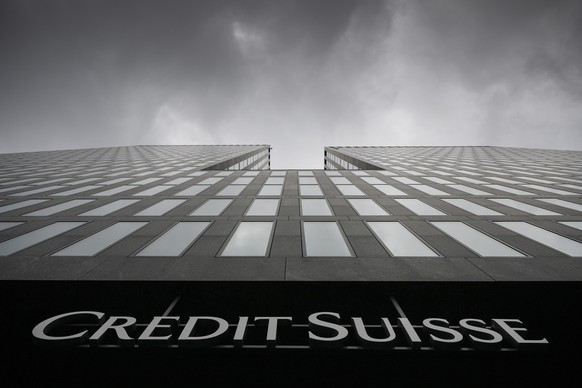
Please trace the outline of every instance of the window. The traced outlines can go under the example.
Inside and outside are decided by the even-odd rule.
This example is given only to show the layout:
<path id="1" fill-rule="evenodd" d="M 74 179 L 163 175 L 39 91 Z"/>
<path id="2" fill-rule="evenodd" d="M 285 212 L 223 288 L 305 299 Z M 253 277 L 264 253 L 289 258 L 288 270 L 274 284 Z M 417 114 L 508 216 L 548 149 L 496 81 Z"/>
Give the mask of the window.
<path id="1" fill-rule="evenodd" d="M 212 185 L 222 180 L 224 178 L 213 177 L 209 177 L 211 178 L 207 178 L 198 183 L 198 184 L 205 185 Z"/>
<path id="2" fill-rule="evenodd" d="M 84 222 L 59 222 L 52 224 L 14 238 L 4 241 L 0 243 L 0 256 L 6 256 L 17 252 L 42 242 L 73 229 L 86 223 Z"/>
<path id="3" fill-rule="evenodd" d="M 247 211 L 246 216 L 276 216 L 278 211 L 279 203 L 279 199 L 255 199 Z"/>
<path id="4" fill-rule="evenodd" d="M 123 192 L 137 187 L 135 186 L 126 185 L 122 186 L 119 186 L 115 188 L 101 192 L 92 195 L 97 196 L 109 196 Z"/>
<path id="5" fill-rule="evenodd" d="M 251 177 L 238 177 L 240 178 L 236 178 L 231 184 L 236 185 L 246 185 L 250 183 L 255 178 Z"/>
<path id="6" fill-rule="evenodd" d="M 200 236 L 210 223 L 211 222 L 179 222 L 138 253 L 137 256 L 142 256 L 153 257 L 157 256 L 176 257 L 181 256 L 186 249 Z"/>
<path id="7" fill-rule="evenodd" d="M 335 257 L 341 257 L 352 256 L 351 252 L 336 222 L 303 222 L 303 226 L 305 246 L 305 255 L 308 257 L 324 257 L 328 256 Z"/>
<path id="8" fill-rule="evenodd" d="M 487 192 L 470 187 L 464 185 L 456 184 L 452 184 L 447 186 L 469 194 L 474 195 L 491 195 L 493 194 Z"/>
<path id="9" fill-rule="evenodd" d="M 137 196 L 152 196 L 169 189 L 174 187 L 173 186 L 169 186 L 161 185 L 160 186 L 156 186 L 137 193 L 132 195 Z"/>
<path id="10" fill-rule="evenodd" d="M 313 176 L 313 172 L 311 171 L 298 171 L 298 175 L 301 176 Z"/>
<path id="11" fill-rule="evenodd" d="M 351 185 L 336 185 L 336 186 L 343 196 L 363 196 L 365 195 L 359 188 L 354 185 L 349 184 Z"/>
<path id="12" fill-rule="evenodd" d="M 270 185 L 277 184 L 282 185 L 284 182 L 285 177 L 270 177 L 266 180 L 265 184 Z"/>
<path id="13" fill-rule="evenodd" d="M 299 177 L 299 184 L 312 185 L 316 185 L 317 183 L 315 177 Z"/>
<path id="14" fill-rule="evenodd" d="M 94 209 L 81 214 L 79 216 L 104 216 L 126 207 L 134 203 L 139 202 L 139 200 L 122 199 L 111 203 Z"/>
<path id="15" fill-rule="evenodd" d="M 435 177 L 424 177 L 424 179 L 426 179 L 438 184 L 453 184 L 453 182 L 441 178 Z"/>
<path id="16" fill-rule="evenodd" d="M 575 257 L 582 257 L 582 243 L 578 242 L 557 234 L 525 222 L 497 222 L 495 223 L 506 228 L 514 232 L 531 239 L 567 255 Z"/>
<path id="17" fill-rule="evenodd" d="M 430 195 L 441 196 L 446 196 L 451 195 L 447 193 L 427 185 L 422 185 L 418 184 L 420 185 L 412 185 L 409 187 L 413 187 L 425 193 Z"/>
<path id="18" fill-rule="evenodd" d="M 402 205 L 406 207 L 413 212 L 418 215 L 425 216 L 429 216 L 446 215 L 446 214 L 435 208 L 426 204 L 418 199 L 394 199 Z"/>
<path id="19" fill-rule="evenodd" d="M 221 255 L 222 256 L 256 256 L 265 257 L 268 252 L 269 243 L 273 228 L 274 222 L 240 222 L 227 244 Z"/>
<path id="20" fill-rule="evenodd" d="M 174 195 L 179 196 L 194 196 L 200 193 L 210 187 L 209 185 L 194 185 Z"/>
<path id="21" fill-rule="evenodd" d="M 392 179 L 394 179 L 401 183 L 406 184 L 418 184 L 420 183 L 416 181 L 406 177 L 392 177 Z"/>
<path id="22" fill-rule="evenodd" d="M 271 176 L 284 176 L 282 177 L 286 176 L 286 171 L 272 171 L 271 174 Z"/>
<path id="23" fill-rule="evenodd" d="M 541 208 L 527 204 L 511 199 L 490 199 L 490 200 L 515 209 L 528 213 L 535 215 L 561 215 L 558 213 Z"/>
<path id="24" fill-rule="evenodd" d="M 181 199 L 167 199 L 159 202 L 135 214 L 135 216 L 160 216 L 164 215 L 168 212 L 186 201 L 187 200 Z"/>
<path id="25" fill-rule="evenodd" d="M 333 183 L 337 185 L 338 184 L 351 184 L 351 183 L 347 178 L 343 177 L 331 177 L 330 179 L 332 182 Z"/>
<path id="26" fill-rule="evenodd" d="M 133 185 L 144 185 L 152 183 L 160 180 L 162 178 L 147 178 L 142 180 L 141 180 L 137 182 L 134 182 Z"/>
<path id="27" fill-rule="evenodd" d="M 244 185 L 228 185 L 215 195 L 218 196 L 237 196 L 247 187 Z"/>
<path id="28" fill-rule="evenodd" d="M 538 185 L 530 184 L 521 185 L 524 187 L 538 190 L 552 193 L 560 195 L 579 195 L 579 194 L 567 191 L 555 189 L 550 188 Z"/>
<path id="29" fill-rule="evenodd" d="M 481 256 L 488 257 L 523 257 L 524 255 L 504 244 L 481 232 L 461 222 L 431 222 L 431 224 Z"/>
<path id="30" fill-rule="evenodd" d="M 66 188 L 66 186 L 49 186 L 51 187 L 46 187 L 33 190 L 29 190 L 29 191 L 12 194 L 14 196 L 26 196 L 54 190 Z"/>
<path id="31" fill-rule="evenodd" d="M 582 222 L 578 221 L 572 221 L 570 222 L 560 222 L 561 224 L 577 229 L 582 230 Z"/>
<path id="32" fill-rule="evenodd" d="M 480 205 L 474 203 L 464 199 L 442 199 L 450 204 L 462 209 L 470 213 L 481 216 L 499 216 L 503 215 L 503 214 Z"/>
<path id="33" fill-rule="evenodd" d="M 189 214 L 192 216 L 218 216 L 232 203 L 233 199 L 211 199 Z"/>
<path id="34" fill-rule="evenodd" d="M 119 222 L 113 225 L 112 225 L 61 250 L 51 255 L 53 256 L 93 256 L 106 249 L 147 224 L 147 222 Z"/>
<path id="35" fill-rule="evenodd" d="M 0 213 L 3 213 L 11 211 L 30 206 L 45 202 L 48 200 L 27 200 L 22 202 L 14 203 L 9 205 L 5 205 L 0 207 Z"/>
<path id="36" fill-rule="evenodd" d="M 417 237 L 401 224 L 397 222 L 366 222 L 376 236 L 391 255 L 397 257 L 435 257 L 439 256 L 433 251 Z"/>
<path id="37" fill-rule="evenodd" d="M 373 187 L 377 189 L 386 195 L 391 196 L 407 196 L 407 194 L 398 189 L 391 185 L 383 184 L 381 185 L 373 185 Z"/>
<path id="38" fill-rule="evenodd" d="M 80 206 L 91 202 L 95 200 L 73 200 L 61 204 L 42 209 L 31 213 L 25 214 L 27 216 L 48 216 L 79 206 Z"/>
<path id="39" fill-rule="evenodd" d="M 386 182 L 384 182 L 379 179 L 375 177 L 363 177 L 360 179 L 363 179 L 366 183 L 371 184 L 383 184 Z"/>
<path id="40" fill-rule="evenodd" d="M 485 185 L 483 186 L 498 190 L 508 192 L 512 194 L 519 195 L 535 195 L 533 193 L 521 190 L 515 189 L 500 185 L 490 184 L 492 185 Z"/>
<path id="41" fill-rule="evenodd" d="M 571 202 L 559 199 L 538 199 L 538 201 L 542 201 L 551 204 L 578 211 L 582 213 L 582 204 L 573 203 Z"/>
<path id="42" fill-rule="evenodd" d="M 301 199 L 301 214 L 304 216 L 332 216 L 333 214 L 326 200 L 324 199 Z"/>
<path id="43" fill-rule="evenodd" d="M 347 199 L 350 204 L 356 211 L 360 216 L 384 216 L 389 214 L 375 202 L 371 199 L 355 199 L 351 198 Z"/>
<path id="44" fill-rule="evenodd" d="M 0 222 L 0 231 L 8 229 L 19 225 L 24 224 L 24 222 Z"/>
<path id="45" fill-rule="evenodd" d="M 323 193 L 318 185 L 299 185 L 299 191 L 301 196 L 323 196 Z"/>
<path id="46" fill-rule="evenodd" d="M 183 178 L 177 178 L 165 183 L 167 185 L 178 185 L 189 181 L 193 178 L 181 177 Z"/>
<path id="47" fill-rule="evenodd" d="M 281 185 L 263 185 L 258 194 L 258 196 L 279 196 L 281 195 L 283 186 Z"/>

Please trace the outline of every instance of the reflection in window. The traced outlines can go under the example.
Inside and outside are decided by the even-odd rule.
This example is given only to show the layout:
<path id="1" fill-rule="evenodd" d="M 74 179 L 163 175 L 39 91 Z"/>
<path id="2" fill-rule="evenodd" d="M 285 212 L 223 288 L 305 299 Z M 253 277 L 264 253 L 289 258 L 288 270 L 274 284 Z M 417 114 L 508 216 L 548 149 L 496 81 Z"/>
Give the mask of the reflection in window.
<path id="1" fill-rule="evenodd" d="M 222 253 L 221 256 L 255 256 L 266 257 L 270 239 L 273 228 L 273 222 L 240 222 Z"/>
<path id="2" fill-rule="evenodd" d="M 394 199 L 399 203 L 418 215 L 425 216 L 430 216 L 444 215 L 446 214 L 437 209 L 433 207 L 428 205 L 421 201 L 417 199 Z"/>
<path id="3" fill-rule="evenodd" d="M 481 232 L 461 222 L 431 222 L 431 224 L 458 241 L 481 256 L 486 257 L 523 257 L 524 255 L 504 244 Z"/>
<path id="4" fill-rule="evenodd" d="M 538 242 L 564 254 L 575 257 L 582 257 L 582 243 L 578 242 L 557 234 L 525 222 L 497 222 L 495 223 L 506 228 L 514 232 Z"/>
<path id="5" fill-rule="evenodd" d="M 187 200 L 181 199 L 167 199 L 159 202 L 135 214 L 135 216 L 160 216 L 164 215 L 173 209 L 186 201 Z"/>
<path id="6" fill-rule="evenodd" d="M 417 237 L 401 224 L 397 222 L 366 222 L 377 237 L 392 256 L 399 257 L 435 257 L 439 256 L 433 251 Z"/>
<path id="7" fill-rule="evenodd" d="M 6 256 L 17 252 L 42 242 L 85 224 L 85 222 L 58 222 L 27 233 L 0 243 L 0 256 Z"/>
<path id="8" fill-rule="evenodd" d="M 301 214 L 304 216 L 332 216 L 333 214 L 326 200 L 324 199 L 301 199 Z"/>
<path id="9" fill-rule="evenodd" d="M 179 222 L 137 254 L 137 256 L 145 256 L 149 257 L 156 256 L 176 257 L 181 256 L 184 251 L 198 238 L 210 223 L 211 222 Z"/>
<path id="10" fill-rule="evenodd" d="M 210 199 L 195 210 L 189 215 L 193 216 L 218 216 L 232 203 L 233 199 Z"/>
<path id="11" fill-rule="evenodd" d="M 303 228 L 305 244 L 305 255 L 308 257 L 344 257 L 352 255 L 342 234 L 336 222 L 303 222 Z"/>
<path id="12" fill-rule="evenodd" d="M 104 250 L 147 224 L 147 222 L 119 222 L 98 232 L 51 255 L 53 256 L 93 256 Z"/>
<path id="13" fill-rule="evenodd" d="M 355 199 L 351 198 L 347 199 L 350 204 L 356 211 L 360 216 L 384 216 L 389 214 L 375 202 L 371 199 Z"/>
<path id="14" fill-rule="evenodd" d="M 279 203 L 279 199 L 255 199 L 248 210 L 246 214 L 248 216 L 276 216 L 278 211 Z"/>

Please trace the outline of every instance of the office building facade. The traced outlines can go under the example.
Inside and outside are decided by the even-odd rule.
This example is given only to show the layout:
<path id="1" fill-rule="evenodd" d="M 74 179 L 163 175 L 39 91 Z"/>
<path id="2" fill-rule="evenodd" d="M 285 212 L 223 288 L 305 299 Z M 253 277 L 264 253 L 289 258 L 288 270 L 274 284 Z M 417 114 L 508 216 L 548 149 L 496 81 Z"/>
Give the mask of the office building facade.
<path id="1" fill-rule="evenodd" d="M 582 275 L 582 152 L 491 147 L 325 147 L 324 170 L 270 170 L 270 146 L 249 146 L 142 146 L 0 155 L 0 284 L 5 316 L 1 327 L 12 374 L 32 379 L 26 372 L 35 368 L 49 381 L 102 383 L 184 383 L 262 385 L 397 383 L 476 386 L 549 383 L 558 375 L 573 379 L 581 341 L 577 333 Z"/>

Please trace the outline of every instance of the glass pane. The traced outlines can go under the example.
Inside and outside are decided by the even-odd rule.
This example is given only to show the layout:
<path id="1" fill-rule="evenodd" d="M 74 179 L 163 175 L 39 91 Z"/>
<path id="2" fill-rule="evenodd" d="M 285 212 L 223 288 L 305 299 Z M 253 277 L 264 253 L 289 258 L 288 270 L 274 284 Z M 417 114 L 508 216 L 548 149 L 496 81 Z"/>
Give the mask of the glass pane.
<path id="1" fill-rule="evenodd" d="M 353 185 L 337 185 L 338 190 L 340 191 L 342 195 L 347 196 L 363 196 L 365 195 L 360 189 Z"/>
<path id="2" fill-rule="evenodd" d="M 182 177 L 181 178 L 177 178 L 165 183 L 165 185 L 177 185 L 182 184 L 191 180 L 193 178 Z"/>
<path id="3" fill-rule="evenodd" d="M 339 257 L 352 256 L 352 255 L 340 230 L 336 222 L 303 222 L 303 226 L 305 243 L 305 252 L 307 257 L 328 256 Z"/>
<path id="4" fill-rule="evenodd" d="M 561 215 L 558 213 L 541 208 L 523 203 L 512 199 L 490 199 L 490 200 L 512 208 L 517 209 L 530 214 L 537 215 Z"/>
<path id="5" fill-rule="evenodd" d="M 299 184 L 316 185 L 317 183 L 315 177 L 299 177 Z"/>
<path id="6" fill-rule="evenodd" d="M 205 185 L 211 185 L 216 183 L 222 180 L 224 178 L 213 177 L 209 177 L 211 178 L 207 178 L 198 183 L 198 184 Z"/>
<path id="7" fill-rule="evenodd" d="M 84 239 L 76 243 L 51 255 L 53 256 L 93 256 L 104 250 L 147 224 L 147 222 L 119 222 Z"/>
<path id="8" fill-rule="evenodd" d="M 552 193 L 560 195 L 579 195 L 579 194 L 572 192 L 561 190 L 546 187 L 538 185 L 530 184 L 521 185 L 524 187 L 538 190 Z"/>
<path id="9" fill-rule="evenodd" d="M 0 222 L 0 231 L 4 230 L 20 225 L 24 223 L 25 222 Z"/>
<path id="10" fill-rule="evenodd" d="M 161 186 L 156 186 L 134 194 L 134 196 L 152 196 L 169 189 L 174 187 L 173 186 L 165 185 L 159 185 Z"/>
<path id="11" fill-rule="evenodd" d="M 401 183 L 406 184 L 418 184 L 420 183 L 416 181 L 406 177 L 393 177 L 393 178 Z"/>
<path id="12" fill-rule="evenodd" d="M 582 222 L 578 221 L 574 221 L 570 222 L 560 222 L 561 224 L 574 228 L 581 230 L 582 230 Z"/>
<path id="13" fill-rule="evenodd" d="M 357 176 L 368 176 L 369 174 L 367 172 L 363 171 L 352 171 L 353 174 Z"/>
<path id="14" fill-rule="evenodd" d="M 483 216 L 490 216 L 503 215 L 503 214 L 480 205 L 474 203 L 464 199 L 442 199 L 445 201 L 455 206 L 473 214 Z"/>
<path id="15" fill-rule="evenodd" d="M 222 256 L 266 256 L 270 238 L 274 222 L 241 222 L 238 226 L 221 255 Z"/>
<path id="16" fill-rule="evenodd" d="M 174 195 L 179 196 L 194 196 L 205 190 L 211 186 L 208 185 L 194 185 Z"/>
<path id="17" fill-rule="evenodd" d="M 236 178 L 231 184 L 238 185 L 246 185 L 250 183 L 255 178 L 251 177 L 238 177 L 240 178 Z"/>
<path id="18" fill-rule="evenodd" d="M 451 195 L 447 193 L 427 185 L 412 185 L 409 187 L 413 187 L 427 194 L 431 195 L 446 196 Z"/>
<path id="19" fill-rule="evenodd" d="M 246 214 L 248 216 L 276 216 L 278 211 L 279 203 L 279 199 L 255 199 L 248 210 Z"/>
<path id="20" fill-rule="evenodd" d="M 115 211 L 119 210 L 139 201 L 139 200 L 122 199 L 111 203 L 94 209 L 84 213 L 80 214 L 80 216 L 102 216 L 107 215 Z"/>
<path id="21" fill-rule="evenodd" d="M 428 205 L 421 201 L 416 199 L 394 199 L 402 205 L 406 207 L 418 215 L 427 216 L 444 215 L 446 214 L 437 209 L 433 207 Z"/>
<path id="22" fill-rule="evenodd" d="M 29 216 L 46 216 L 50 215 L 79 206 L 86 204 L 95 200 L 73 200 L 64 203 L 43 209 L 33 212 L 24 215 Z"/>
<path id="23" fill-rule="evenodd" d="M 161 216 L 165 214 L 176 207 L 185 202 L 187 200 L 181 199 L 167 199 L 159 202 L 135 214 L 135 216 Z"/>
<path id="24" fill-rule="evenodd" d="M 571 202 L 559 199 L 537 199 L 540 201 L 570 209 L 582 212 L 582 204 L 573 203 Z M 1 210 L 0 208 L 0 212 L 2 212 Z"/>
<path id="25" fill-rule="evenodd" d="M 229 185 L 224 188 L 219 192 L 215 195 L 218 196 L 236 196 L 240 194 L 246 187 L 245 185 Z"/>
<path id="26" fill-rule="evenodd" d="M 517 195 L 535 195 L 533 193 L 521 190 L 515 189 L 500 185 L 490 184 L 492 185 L 485 185 L 483 186 L 487 187 L 502 191 Z"/>
<path id="27" fill-rule="evenodd" d="M 311 171 L 298 171 L 298 175 L 301 176 L 313 176 L 313 172 Z"/>
<path id="28" fill-rule="evenodd" d="M 373 185 L 373 187 L 377 189 L 386 195 L 393 196 L 407 196 L 407 194 L 398 189 L 391 185 L 383 184 L 381 185 Z"/>
<path id="29" fill-rule="evenodd" d="M 101 186 L 85 186 L 83 187 L 82 187 L 66 191 L 53 194 L 51 195 L 54 196 L 65 196 L 72 195 L 87 191 L 101 188 Z"/>
<path id="30" fill-rule="evenodd" d="M 270 177 L 266 180 L 265 184 L 271 185 L 274 184 L 283 184 L 285 178 L 281 177 Z"/>
<path id="31" fill-rule="evenodd" d="M 232 203 L 233 199 L 211 199 L 189 214 L 192 216 L 218 216 Z"/>
<path id="32" fill-rule="evenodd" d="M 389 215 L 386 211 L 375 202 L 371 199 L 348 199 L 348 201 L 360 216 L 378 216 Z"/>
<path id="33" fill-rule="evenodd" d="M 399 257 L 435 257 L 439 256 L 433 251 L 417 237 L 401 224 L 397 222 L 366 222 L 370 227 L 377 237 L 388 251 L 394 256 Z"/>
<path id="34" fill-rule="evenodd" d="M 300 185 L 299 187 L 300 195 L 303 196 L 323 196 L 323 194 L 319 186 L 320 185 Z"/>
<path id="35" fill-rule="evenodd" d="M 525 222 L 495 222 L 497 224 L 542 244 L 570 256 L 577 257 L 582 257 L 582 243 L 578 242 L 557 234 Z"/>
<path id="36" fill-rule="evenodd" d="M 333 215 L 333 214 L 326 200 L 324 199 L 301 199 L 301 212 L 303 216 L 329 216 Z"/>
<path id="37" fill-rule="evenodd" d="M 134 182 L 133 185 L 145 185 L 151 183 L 152 183 L 161 179 L 162 178 L 148 178 L 141 180 L 137 182 Z"/>
<path id="38" fill-rule="evenodd" d="M 484 191 L 473 188 L 468 186 L 457 184 L 453 184 L 451 185 L 447 185 L 450 187 L 469 194 L 476 195 L 491 195 L 493 194 Z"/>
<path id="39" fill-rule="evenodd" d="M 258 196 L 280 196 L 282 191 L 283 186 L 281 185 L 263 185 L 258 194 Z"/>
<path id="40" fill-rule="evenodd" d="M 272 171 L 271 174 L 271 176 L 284 176 L 286 175 L 286 171 Z"/>
<path id="41" fill-rule="evenodd" d="M 131 189 L 136 188 L 136 186 L 124 185 L 112 189 L 93 194 L 95 196 L 108 196 L 120 193 Z"/>
<path id="42" fill-rule="evenodd" d="M 0 256 L 6 256 L 37 244 L 44 241 L 73 229 L 86 223 L 84 222 L 58 222 L 53 224 L 52 224 L 22 235 L 0 243 Z"/>
<path id="43" fill-rule="evenodd" d="M 9 205 L 5 205 L 0 207 L 0 213 L 3 213 L 15 210 L 29 206 L 35 205 L 44 202 L 48 201 L 46 200 L 27 200 L 22 202 L 14 203 Z"/>
<path id="44" fill-rule="evenodd" d="M 202 233 L 211 222 L 179 222 L 149 245 L 137 254 L 137 256 L 171 256 L 176 257 L 181 255 Z"/>
<path id="45" fill-rule="evenodd" d="M 66 188 L 66 186 L 49 186 L 51 187 L 46 187 L 28 191 L 11 194 L 14 196 L 26 196 L 40 193 L 59 189 Z"/>
<path id="46" fill-rule="evenodd" d="M 447 234 L 478 254 L 485 257 L 523 257 L 524 255 L 514 250 L 508 246 L 477 230 L 461 222 L 430 222 L 435 226 L 445 233 Z"/>
<path id="47" fill-rule="evenodd" d="M 386 182 L 384 182 L 379 179 L 375 177 L 364 177 L 360 178 L 362 179 L 369 184 L 383 184 Z"/>
<path id="48" fill-rule="evenodd" d="M 335 184 L 351 184 L 351 183 L 347 178 L 343 177 L 330 177 L 330 180 Z"/>

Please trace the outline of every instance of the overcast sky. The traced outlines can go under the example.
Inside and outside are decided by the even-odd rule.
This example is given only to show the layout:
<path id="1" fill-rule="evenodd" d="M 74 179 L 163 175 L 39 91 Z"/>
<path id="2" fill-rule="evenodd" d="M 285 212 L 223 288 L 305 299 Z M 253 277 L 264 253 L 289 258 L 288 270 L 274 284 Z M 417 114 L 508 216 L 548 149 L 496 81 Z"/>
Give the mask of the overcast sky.
<path id="1" fill-rule="evenodd" d="M 141 144 L 272 144 L 272 168 L 323 168 L 323 145 L 495 145 L 582 150 L 582 1 L 441 0 L 420 1 L 313 0 L 297 1 L 255 0 L 193 1 L 1 0 L 0 5 L 0 153 L 9 152 Z"/>

